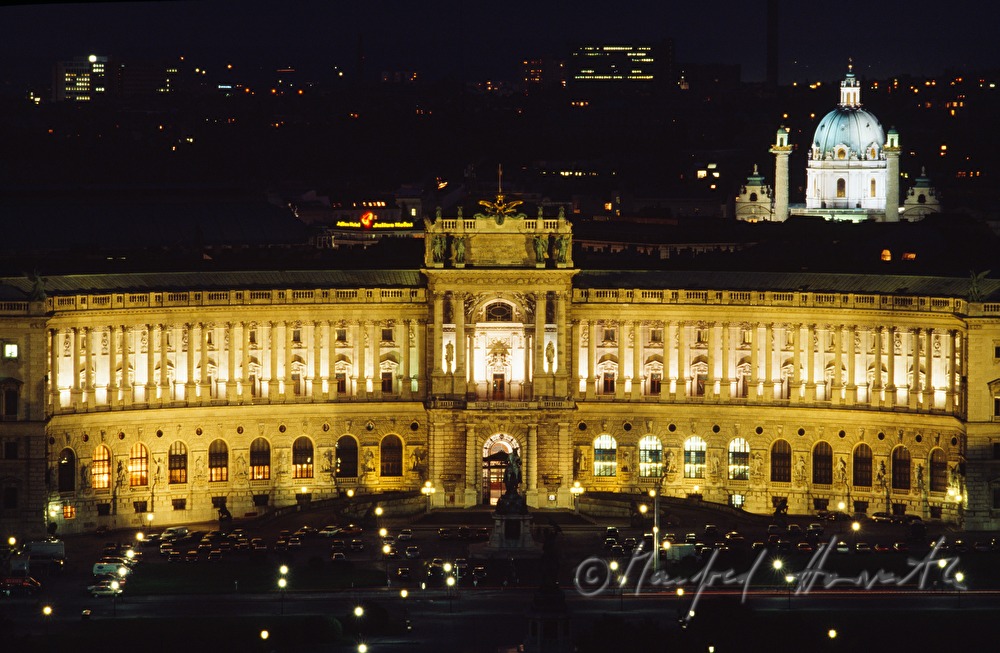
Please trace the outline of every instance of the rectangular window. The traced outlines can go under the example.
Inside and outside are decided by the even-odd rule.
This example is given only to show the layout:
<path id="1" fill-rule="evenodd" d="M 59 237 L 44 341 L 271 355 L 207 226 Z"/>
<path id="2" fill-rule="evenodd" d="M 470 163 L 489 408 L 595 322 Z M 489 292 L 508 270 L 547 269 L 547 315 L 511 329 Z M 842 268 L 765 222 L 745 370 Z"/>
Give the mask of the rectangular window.
<path id="1" fill-rule="evenodd" d="M 745 345 L 749 345 L 753 344 L 753 335 L 754 331 L 750 329 L 741 329 L 741 342 Z"/>
<path id="2" fill-rule="evenodd" d="M 704 396 L 706 388 L 707 382 L 707 374 L 703 373 L 695 374 L 695 379 L 694 396 Z"/>
<path id="3" fill-rule="evenodd" d="M 651 373 L 650 378 L 649 393 L 652 395 L 657 395 L 661 393 L 662 373 L 657 372 Z"/>
<path id="4" fill-rule="evenodd" d="M 663 343 L 663 328 L 654 328 L 650 330 L 650 343 Z"/>
<path id="5" fill-rule="evenodd" d="M 18 440 L 10 440 L 4 442 L 3 450 L 4 458 L 9 460 L 18 459 L 19 455 Z"/>
<path id="6" fill-rule="evenodd" d="M 269 502 L 269 494 L 257 494 L 253 496 L 253 505 L 256 507 L 266 507 Z"/>
<path id="7" fill-rule="evenodd" d="M 995 345 L 994 348 L 994 358 L 996 359 L 1000 359 L 1000 345 Z"/>
<path id="8" fill-rule="evenodd" d="M 1000 442 L 994 442 L 992 446 L 992 451 L 993 455 L 992 456 L 994 460 L 1000 459 Z"/>
<path id="9" fill-rule="evenodd" d="M 604 331 L 604 335 L 603 340 L 606 342 L 616 342 L 616 330 L 613 328 L 605 328 Z"/>
<path id="10" fill-rule="evenodd" d="M 339 372 L 335 374 L 336 386 L 336 391 L 339 393 L 347 393 L 346 374 L 347 373 Z"/>
<path id="11" fill-rule="evenodd" d="M 295 395 L 299 395 L 302 394 L 301 381 L 301 376 L 297 371 L 291 375 L 293 390 Z"/>
<path id="12" fill-rule="evenodd" d="M 865 501 L 853 501 L 853 509 L 855 514 L 866 514 L 868 510 L 869 506 L 869 502 Z"/>
<path id="13" fill-rule="evenodd" d="M 393 342 L 393 328 L 383 328 L 381 331 L 381 337 L 382 341 L 387 342 Z"/>
<path id="14" fill-rule="evenodd" d="M 340 343 L 347 343 L 347 330 L 343 328 L 338 328 L 335 333 L 336 341 Z"/>
<path id="15" fill-rule="evenodd" d="M 77 518 L 76 517 L 77 512 L 75 506 L 69 504 L 65 504 L 62 508 L 62 515 L 64 519 L 68 520 Z"/>
<path id="16" fill-rule="evenodd" d="M 707 343 L 707 329 L 699 328 L 695 330 L 695 337 L 696 343 L 703 344 Z"/>
<path id="17" fill-rule="evenodd" d="M 993 417 L 1000 417 L 1000 397 L 994 397 L 993 404 Z"/>
<path id="18" fill-rule="evenodd" d="M 256 329 L 251 329 L 248 336 L 248 340 L 250 344 L 255 345 L 257 344 L 257 333 Z"/>
<path id="19" fill-rule="evenodd" d="M 391 394 L 393 391 L 393 376 L 392 372 L 381 372 L 381 392 L 384 394 Z"/>
<path id="20" fill-rule="evenodd" d="M 216 496 L 211 498 L 213 509 L 218 510 L 226 507 L 227 500 L 227 496 Z"/>
<path id="21" fill-rule="evenodd" d="M 813 506 L 814 510 L 827 510 L 829 505 L 829 499 L 823 498 L 813 498 Z"/>
<path id="22" fill-rule="evenodd" d="M 10 342 L 4 342 L 3 345 L 3 358 L 7 360 L 17 359 L 19 354 L 19 344 Z"/>
<path id="23" fill-rule="evenodd" d="M 615 374 L 612 372 L 605 372 L 603 375 L 603 394 L 613 394 L 615 391 Z"/>
<path id="24" fill-rule="evenodd" d="M 12 421 L 17 419 L 18 412 L 19 394 L 17 389 L 8 387 L 4 389 L 2 393 L 3 397 L 3 402 L 1 406 L 3 418 L 6 421 Z"/>
<path id="25" fill-rule="evenodd" d="M 942 506 L 929 506 L 929 514 L 930 518 L 935 519 L 941 519 L 942 515 Z M 1000 509 L 1000 507 L 997 507 L 996 501 L 995 499 L 994 504 L 994 508 Z"/>
<path id="26" fill-rule="evenodd" d="M 144 513 L 148 512 L 147 507 L 147 501 L 134 501 L 133 503 L 134 513 Z"/>
<path id="27" fill-rule="evenodd" d="M 176 498 L 172 500 L 172 506 L 173 510 L 186 510 L 186 498 Z"/>
<path id="28" fill-rule="evenodd" d="M 99 503 L 96 507 L 98 516 L 109 516 L 111 513 L 111 503 Z"/>

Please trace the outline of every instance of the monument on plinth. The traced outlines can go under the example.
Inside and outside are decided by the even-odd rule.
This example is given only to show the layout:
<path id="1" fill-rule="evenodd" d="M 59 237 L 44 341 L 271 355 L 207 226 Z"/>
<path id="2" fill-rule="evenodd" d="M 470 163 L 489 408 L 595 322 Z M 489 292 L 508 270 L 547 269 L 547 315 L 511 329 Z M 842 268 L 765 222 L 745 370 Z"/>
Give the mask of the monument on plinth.
<path id="1" fill-rule="evenodd" d="M 522 477 L 522 462 L 519 452 L 517 448 L 509 453 L 500 452 L 484 458 L 484 462 L 500 460 L 507 463 L 504 472 L 505 493 L 498 499 L 493 515 L 494 527 L 488 543 L 476 549 L 472 554 L 484 557 L 523 557 L 527 555 L 533 557 L 540 555 L 540 550 L 533 540 L 531 529 L 532 518 L 529 513 L 525 498 L 518 490 Z"/>

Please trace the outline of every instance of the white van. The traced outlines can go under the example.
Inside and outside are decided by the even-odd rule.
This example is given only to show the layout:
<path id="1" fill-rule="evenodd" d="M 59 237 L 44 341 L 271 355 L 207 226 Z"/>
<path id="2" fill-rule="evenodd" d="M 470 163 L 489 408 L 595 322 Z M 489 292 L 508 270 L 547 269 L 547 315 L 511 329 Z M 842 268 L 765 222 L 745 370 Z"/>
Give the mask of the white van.
<path id="1" fill-rule="evenodd" d="M 179 526 L 175 526 L 166 528 L 161 535 L 161 541 L 168 541 L 184 537 L 189 533 L 188 527 Z"/>
<path id="2" fill-rule="evenodd" d="M 96 562 L 93 567 L 93 575 L 110 575 L 120 576 L 120 569 L 126 569 L 126 574 L 131 571 L 127 566 L 120 563 L 112 562 Z"/>

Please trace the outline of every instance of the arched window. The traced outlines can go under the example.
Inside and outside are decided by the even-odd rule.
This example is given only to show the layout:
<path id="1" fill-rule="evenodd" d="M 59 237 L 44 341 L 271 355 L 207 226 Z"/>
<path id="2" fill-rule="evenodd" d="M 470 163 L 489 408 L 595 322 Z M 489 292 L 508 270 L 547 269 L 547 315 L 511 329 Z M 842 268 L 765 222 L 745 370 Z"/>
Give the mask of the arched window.
<path id="1" fill-rule="evenodd" d="M 358 473 L 358 444 L 354 437 L 348 435 L 344 435 L 337 441 L 336 450 L 337 461 L 336 476 L 339 478 L 350 478 L 357 477 Z"/>
<path id="2" fill-rule="evenodd" d="M 187 483 L 187 473 L 188 455 L 186 445 L 180 441 L 175 441 L 171 445 L 168 451 L 168 480 L 169 484 L 182 484 Z"/>
<path id="3" fill-rule="evenodd" d="M 729 451 L 728 476 L 729 480 L 749 480 L 750 446 L 744 438 L 736 438 L 729 443 Z"/>
<path id="4" fill-rule="evenodd" d="M 754 202 L 756 202 L 758 198 L 756 193 L 755 192 L 751 192 L 749 197 L 749 201 Z"/>
<path id="5" fill-rule="evenodd" d="M 402 443 L 399 437 L 395 435 L 389 435 L 382 439 L 380 446 L 380 475 L 386 477 L 398 477 L 402 476 L 402 470 L 403 450 Z"/>
<path id="6" fill-rule="evenodd" d="M 109 489 L 111 480 L 111 454 L 109 449 L 103 445 L 99 445 L 95 450 L 91 466 L 91 487 L 96 490 L 103 489 Z"/>
<path id="7" fill-rule="evenodd" d="M 910 474 L 911 458 L 909 451 L 904 446 L 900 446 L 893 449 L 891 460 L 891 487 L 894 489 L 905 490 L 909 490 L 911 486 L 911 478 Z"/>
<path id="8" fill-rule="evenodd" d="M 617 444 L 615 438 L 607 434 L 596 437 L 593 443 L 594 453 L 594 477 L 612 477 L 616 476 L 617 470 Z"/>
<path id="9" fill-rule="evenodd" d="M 932 450 L 930 458 L 930 492 L 943 492 L 947 491 L 948 475 L 947 460 L 944 451 L 938 447 Z"/>
<path id="10" fill-rule="evenodd" d="M 313 453 L 313 445 L 311 441 L 308 437 L 302 436 L 293 441 L 292 452 L 293 478 L 298 479 L 313 478 L 314 474 Z"/>
<path id="11" fill-rule="evenodd" d="M 225 442 L 220 439 L 216 439 L 210 445 L 208 455 L 209 477 L 209 482 L 222 482 L 228 480 L 228 448 Z"/>
<path id="12" fill-rule="evenodd" d="M 270 480 L 270 467 L 271 455 L 269 442 L 265 438 L 259 437 L 251 441 L 249 455 L 249 476 L 250 480 Z"/>
<path id="13" fill-rule="evenodd" d="M 870 197 L 874 198 L 875 196 L 876 198 L 876 181 L 873 177 L 870 181 Z"/>
<path id="14" fill-rule="evenodd" d="M 838 178 L 836 186 L 836 198 L 842 198 L 846 197 L 846 181 L 842 178 Z"/>
<path id="15" fill-rule="evenodd" d="M 130 449 L 129 464 L 129 486 L 134 487 L 144 486 L 148 485 L 148 452 L 145 446 L 141 443 L 137 443 Z"/>
<path id="16" fill-rule="evenodd" d="M 706 444 L 704 440 L 697 436 L 693 436 L 684 441 L 684 478 L 705 478 L 706 456 Z"/>
<path id="17" fill-rule="evenodd" d="M 866 444 L 862 443 L 854 450 L 853 459 L 853 485 L 857 487 L 871 487 L 873 474 L 872 459 L 872 449 Z"/>
<path id="18" fill-rule="evenodd" d="M 66 448 L 60 451 L 57 483 L 58 482 L 58 492 L 73 492 L 76 488 L 76 460 L 74 452 L 70 448 Z"/>
<path id="19" fill-rule="evenodd" d="M 832 484 L 833 476 L 833 453 L 832 448 L 828 442 L 818 442 L 813 450 L 812 463 L 813 463 L 812 476 L 812 480 L 813 484 Z"/>
<path id="20" fill-rule="evenodd" d="M 771 471 L 770 476 L 772 482 L 791 482 L 791 465 L 792 449 L 788 442 L 784 440 L 777 440 L 772 444 L 771 451 Z"/>
<path id="21" fill-rule="evenodd" d="M 485 317 L 487 322 L 513 322 L 513 313 L 510 305 L 503 302 L 495 302 L 486 306 L 485 311 Z"/>
<path id="22" fill-rule="evenodd" d="M 660 477 L 662 474 L 662 445 L 659 439 L 651 434 L 642 438 L 639 442 L 639 472 L 641 477 Z"/>

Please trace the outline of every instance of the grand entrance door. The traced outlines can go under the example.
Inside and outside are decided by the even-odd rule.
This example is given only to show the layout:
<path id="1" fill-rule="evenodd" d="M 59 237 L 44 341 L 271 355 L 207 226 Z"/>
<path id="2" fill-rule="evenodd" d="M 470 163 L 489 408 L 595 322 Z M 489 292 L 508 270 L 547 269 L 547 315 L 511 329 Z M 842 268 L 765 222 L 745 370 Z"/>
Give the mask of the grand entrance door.
<path id="1" fill-rule="evenodd" d="M 502 461 L 484 461 L 482 471 L 482 505 L 494 506 L 505 491 L 503 480 L 506 463 Z M 510 454 L 515 448 L 519 448 L 518 441 L 506 434 L 494 434 L 484 444 L 482 452 L 483 459 L 498 453 Z"/>

